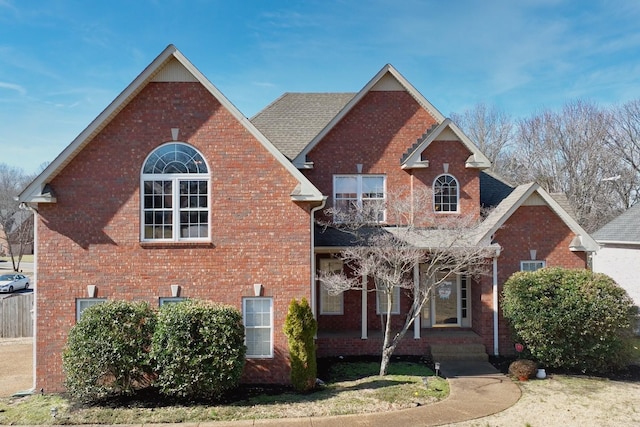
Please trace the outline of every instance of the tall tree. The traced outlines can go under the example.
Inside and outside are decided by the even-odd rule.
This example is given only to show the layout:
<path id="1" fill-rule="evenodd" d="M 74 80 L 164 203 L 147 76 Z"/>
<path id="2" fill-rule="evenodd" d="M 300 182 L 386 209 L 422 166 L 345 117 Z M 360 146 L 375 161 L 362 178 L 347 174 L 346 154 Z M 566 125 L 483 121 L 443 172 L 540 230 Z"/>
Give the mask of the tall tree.
<path id="1" fill-rule="evenodd" d="M 488 106 L 482 102 L 460 114 L 452 113 L 452 119 L 471 139 L 474 143 L 489 159 L 492 163 L 492 169 L 497 173 L 502 174 L 502 170 L 506 167 L 509 161 L 509 152 L 513 144 L 514 121 L 510 115 L 494 106 Z"/>
<path id="2" fill-rule="evenodd" d="M 622 177 L 626 169 L 621 159 L 610 150 L 605 149 L 610 134 L 611 114 L 592 103 L 581 101 L 575 101 L 566 104 L 560 112 L 547 111 L 519 121 L 515 135 L 514 164 L 519 167 L 511 176 L 518 183 L 534 181 L 538 183 L 550 193 L 565 193 L 575 213 L 577 221 L 588 231 L 593 231 L 626 206 L 619 193 L 614 191 L 614 187 L 622 188 L 622 183 L 617 183 L 618 176 Z"/>
<path id="3" fill-rule="evenodd" d="M 18 271 L 21 260 L 26 250 L 30 248 L 33 243 L 33 214 L 26 210 L 21 209 L 15 198 L 30 181 L 33 177 L 26 174 L 22 169 L 10 166 L 0 163 L 0 248 L 3 248 L 10 257 L 12 262 L 13 270 Z"/>
<path id="4" fill-rule="evenodd" d="M 452 218 L 436 217 L 430 204 L 432 196 L 426 193 L 421 195 L 388 195 L 385 205 L 371 205 L 344 211 L 329 208 L 328 212 L 337 222 L 329 224 L 353 236 L 352 244 L 336 255 L 350 268 L 352 274 L 328 272 L 321 272 L 319 276 L 320 283 L 330 294 L 335 295 L 348 290 L 364 290 L 378 293 L 385 304 L 383 308 L 383 343 L 381 351 L 380 375 L 386 375 L 389 361 L 397 346 L 430 299 L 433 289 L 457 274 L 479 275 L 486 267 L 490 254 L 490 248 L 475 245 L 472 241 L 473 229 L 477 224 L 478 219 L 472 216 Z M 411 296 L 412 304 L 406 313 L 402 328 L 393 331 L 392 318 L 394 299 L 399 294 L 398 290 Z M 381 209 L 386 209 L 386 223 L 394 226 L 383 226 L 378 224 Z M 415 284 L 414 271 L 420 264 L 422 271 L 420 283 Z"/>

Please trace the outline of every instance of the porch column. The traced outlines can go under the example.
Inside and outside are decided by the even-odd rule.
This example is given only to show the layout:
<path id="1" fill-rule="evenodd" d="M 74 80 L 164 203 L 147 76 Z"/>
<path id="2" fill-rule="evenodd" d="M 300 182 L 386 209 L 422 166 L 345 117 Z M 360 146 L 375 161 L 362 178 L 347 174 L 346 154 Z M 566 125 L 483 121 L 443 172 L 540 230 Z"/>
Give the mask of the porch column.
<path id="1" fill-rule="evenodd" d="M 498 330 L 499 326 L 498 325 L 499 320 L 498 315 L 498 279 L 497 260 L 499 255 L 499 251 L 493 259 L 493 325 L 493 339 L 494 343 L 493 348 L 493 354 L 498 357 L 499 353 L 499 346 L 498 341 L 499 337 Z"/>
<path id="2" fill-rule="evenodd" d="M 368 330 L 367 325 L 368 321 L 367 312 L 367 295 L 368 297 L 367 288 L 367 277 L 362 275 L 361 281 L 362 286 L 361 297 L 361 339 L 368 339 Z"/>
<path id="3" fill-rule="evenodd" d="M 419 297 L 419 285 L 420 287 L 419 279 L 420 281 L 419 272 L 419 264 L 415 264 L 413 270 L 414 288 L 414 292 L 413 305 L 417 308 L 418 301 L 415 299 Z M 414 339 L 421 339 L 421 325 L 420 320 L 421 316 L 419 313 L 414 320 Z"/>

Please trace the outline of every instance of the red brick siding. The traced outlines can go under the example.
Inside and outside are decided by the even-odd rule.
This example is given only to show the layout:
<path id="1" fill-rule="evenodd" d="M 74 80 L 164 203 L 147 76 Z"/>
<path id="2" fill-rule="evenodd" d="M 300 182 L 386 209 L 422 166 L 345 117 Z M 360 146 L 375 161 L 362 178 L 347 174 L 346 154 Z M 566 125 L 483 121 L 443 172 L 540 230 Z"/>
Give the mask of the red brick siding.
<path id="1" fill-rule="evenodd" d="M 292 203 L 290 196 L 297 182 L 231 114 L 198 83 L 151 83 L 65 167 L 51 183 L 58 203 L 39 205 L 38 240 L 38 299 L 36 388 L 59 392 L 63 384 L 61 353 L 69 330 L 75 322 L 75 298 L 86 298 L 88 284 L 98 285 L 98 297 L 127 300 L 144 300 L 157 307 L 159 297 L 170 296 L 170 284 L 181 284 L 183 296 L 227 303 L 242 309 L 242 296 L 254 296 L 253 283 L 263 283 L 265 295 L 274 298 L 274 326 L 275 358 L 268 360 L 250 360 L 245 371 L 245 380 L 255 382 L 285 382 L 289 381 L 286 340 L 281 330 L 291 298 L 309 297 L 310 257 L 309 205 Z M 193 145 L 202 153 L 211 169 L 212 244 L 140 245 L 140 171 L 146 156 L 158 146 L 170 140 L 172 127 L 180 128 L 179 140 Z M 282 227 L 282 218 L 287 218 L 287 227 Z"/>

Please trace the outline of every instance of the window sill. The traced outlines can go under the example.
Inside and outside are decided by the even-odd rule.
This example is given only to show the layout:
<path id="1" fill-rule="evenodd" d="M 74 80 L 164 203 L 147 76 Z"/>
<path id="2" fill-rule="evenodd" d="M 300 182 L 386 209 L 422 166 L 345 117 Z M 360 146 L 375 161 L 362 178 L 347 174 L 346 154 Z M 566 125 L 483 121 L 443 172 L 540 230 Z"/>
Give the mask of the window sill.
<path id="1" fill-rule="evenodd" d="M 154 249 L 177 248 L 212 248 L 216 246 L 211 242 L 170 242 L 164 241 L 160 242 L 144 241 L 139 243 L 142 248 Z"/>

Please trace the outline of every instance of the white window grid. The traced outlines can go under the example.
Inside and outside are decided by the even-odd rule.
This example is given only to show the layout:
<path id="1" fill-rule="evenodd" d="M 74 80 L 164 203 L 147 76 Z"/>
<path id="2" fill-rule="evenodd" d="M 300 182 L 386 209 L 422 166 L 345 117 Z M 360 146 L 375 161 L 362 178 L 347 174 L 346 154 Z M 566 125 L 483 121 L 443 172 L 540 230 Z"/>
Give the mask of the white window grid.
<path id="1" fill-rule="evenodd" d="M 542 268 L 546 268 L 546 261 L 542 260 L 525 260 L 520 262 L 520 267 L 521 271 L 526 272 L 532 272 Z"/>
<path id="2" fill-rule="evenodd" d="M 253 298 L 243 298 L 243 319 L 245 330 L 245 344 L 247 347 L 246 358 L 273 358 L 273 302 L 272 298 L 258 297 Z"/>
<path id="3" fill-rule="evenodd" d="M 92 306 L 98 304 L 103 303 L 107 300 L 104 298 L 77 298 L 76 301 L 76 322 L 80 320 L 82 313 L 88 308 Z"/>
<path id="4" fill-rule="evenodd" d="M 456 178 L 449 174 L 442 174 L 435 178 L 433 186 L 434 210 L 437 213 L 455 213 L 459 211 L 459 184 Z"/>
<path id="5" fill-rule="evenodd" d="M 386 221 L 386 210 L 383 208 L 386 200 L 386 175 L 372 175 L 354 174 L 352 175 L 334 175 L 333 187 L 334 189 L 334 209 L 344 212 L 348 212 L 352 211 L 370 213 L 377 209 L 377 215 L 375 222 L 382 223 Z"/>
<path id="6" fill-rule="evenodd" d="M 327 315 L 340 315 L 344 314 L 344 303 L 343 292 L 336 295 L 332 295 L 322 286 L 320 286 L 320 314 Z M 336 259 L 328 259 L 324 258 L 320 260 L 320 271 L 339 273 L 343 271 L 343 264 L 342 260 Z"/>

